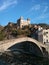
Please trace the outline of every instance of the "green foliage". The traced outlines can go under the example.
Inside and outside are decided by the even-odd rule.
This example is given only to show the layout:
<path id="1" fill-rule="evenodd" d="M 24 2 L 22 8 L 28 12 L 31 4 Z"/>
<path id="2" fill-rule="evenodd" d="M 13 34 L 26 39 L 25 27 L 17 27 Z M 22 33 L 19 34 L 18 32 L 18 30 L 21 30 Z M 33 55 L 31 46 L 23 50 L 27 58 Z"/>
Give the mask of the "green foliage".
<path id="1" fill-rule="evenodd" d="M 21 35 L 24 34 L 24 31 L 20 30 L 22 29 L 17 29 L 17 35 Z"/>
<path id="2" fill-rule="evenodd" d="M 15 38 L 17 35 L 17 30 L 12 30 L 12 34 Z"/>
<path id="3" fill-rule="evenodd" d="M 26 36 L 30 34 L 30 32 L 27 28 L 26 30 L 18 29 L 17 31 L 17 35 L 26 35 Z"/>
<path id="4" fill-rule="evenodd" d="M 0 41 L 4 39 L 5 38 L 5 34 L 1 31 L 0 32 Z"/>

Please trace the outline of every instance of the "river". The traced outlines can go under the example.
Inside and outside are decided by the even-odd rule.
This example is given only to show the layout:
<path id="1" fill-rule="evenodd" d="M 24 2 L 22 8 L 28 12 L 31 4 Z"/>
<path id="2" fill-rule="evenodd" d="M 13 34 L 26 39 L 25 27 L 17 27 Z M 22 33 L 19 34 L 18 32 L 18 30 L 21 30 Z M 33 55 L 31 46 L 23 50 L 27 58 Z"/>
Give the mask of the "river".
<path id="1" fill-rule="evenodd" d="M 7 52 L 1 54 L 3 55 L 0 55 L 0 65 L 49 65 L 49 59 L 47 58 L 39 57 L 32 54 L 27 53 L 23 53 L 16 51 L 12 52 L 11 51 Z"/>

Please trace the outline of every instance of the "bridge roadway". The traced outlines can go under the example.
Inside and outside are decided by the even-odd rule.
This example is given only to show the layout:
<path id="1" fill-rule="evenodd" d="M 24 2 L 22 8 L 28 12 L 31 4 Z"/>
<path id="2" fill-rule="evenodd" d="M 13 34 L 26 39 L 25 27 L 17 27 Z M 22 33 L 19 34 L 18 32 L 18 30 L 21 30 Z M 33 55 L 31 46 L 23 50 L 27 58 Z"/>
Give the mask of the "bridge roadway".
<path id="1" fill-rule="evenodd" d="M 0 52 L 4 52 L 5 51 L 10 47 L 14 45 L 19 43 L 24 42 L 26 41 L 35 43 L 40 49 L 42 52 L 42 47 L 45 48 L 46 48 L 48 47 L 44 44 L 40 42 L 39 42 L 36 40 L 32 38 L 28 37 L 23 37 L 21 38 L 12 39 L 8 40 L 0 41 Z"/>

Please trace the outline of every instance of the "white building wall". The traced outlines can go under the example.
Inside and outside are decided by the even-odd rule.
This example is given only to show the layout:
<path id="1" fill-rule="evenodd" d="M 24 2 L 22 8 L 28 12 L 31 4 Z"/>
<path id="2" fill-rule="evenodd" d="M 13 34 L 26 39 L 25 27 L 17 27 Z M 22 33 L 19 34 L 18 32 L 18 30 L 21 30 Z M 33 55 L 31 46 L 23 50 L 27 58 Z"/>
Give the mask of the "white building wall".
<path id="1" fill-rule="evenodd" d="M 42 42 L 44 44 L 49 44 L 49 29 L 44 29 L 40 30 L 39 28 L 38 33 L 38 41 Z"/>
<path id="2" fill-rule="evenodd" d="M 39 26 L 38 29 L 38 41 L 43 43 L 43 28 Z"/>
<path id="3" fill-rule="evenodd" d="M 49 29 L 44 29 L 43 32 L 43 43 L 47 44 L 48 42 L 49 44 Z"/>

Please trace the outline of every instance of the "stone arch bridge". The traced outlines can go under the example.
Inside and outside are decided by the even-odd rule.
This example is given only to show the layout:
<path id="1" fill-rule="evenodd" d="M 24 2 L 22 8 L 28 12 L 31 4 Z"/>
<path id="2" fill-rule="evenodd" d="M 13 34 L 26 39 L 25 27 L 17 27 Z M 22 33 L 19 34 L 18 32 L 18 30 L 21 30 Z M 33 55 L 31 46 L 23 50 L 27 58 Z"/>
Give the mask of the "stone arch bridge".
<path id="1" fill-rule="evenodd" d="M 23 38 L 19 38 L 8 40 L 0 41 L 0 52 L 4 52 L 5 51 L 10 47 L 16 44 L 27 41 L 30 42 L 31 42 L 37 45 L 42 52 L 42 48 L 46 48 L 46 45 L 41 43 L 36 40 L 32 38 L 26 37 L 21 37 Z"/>

